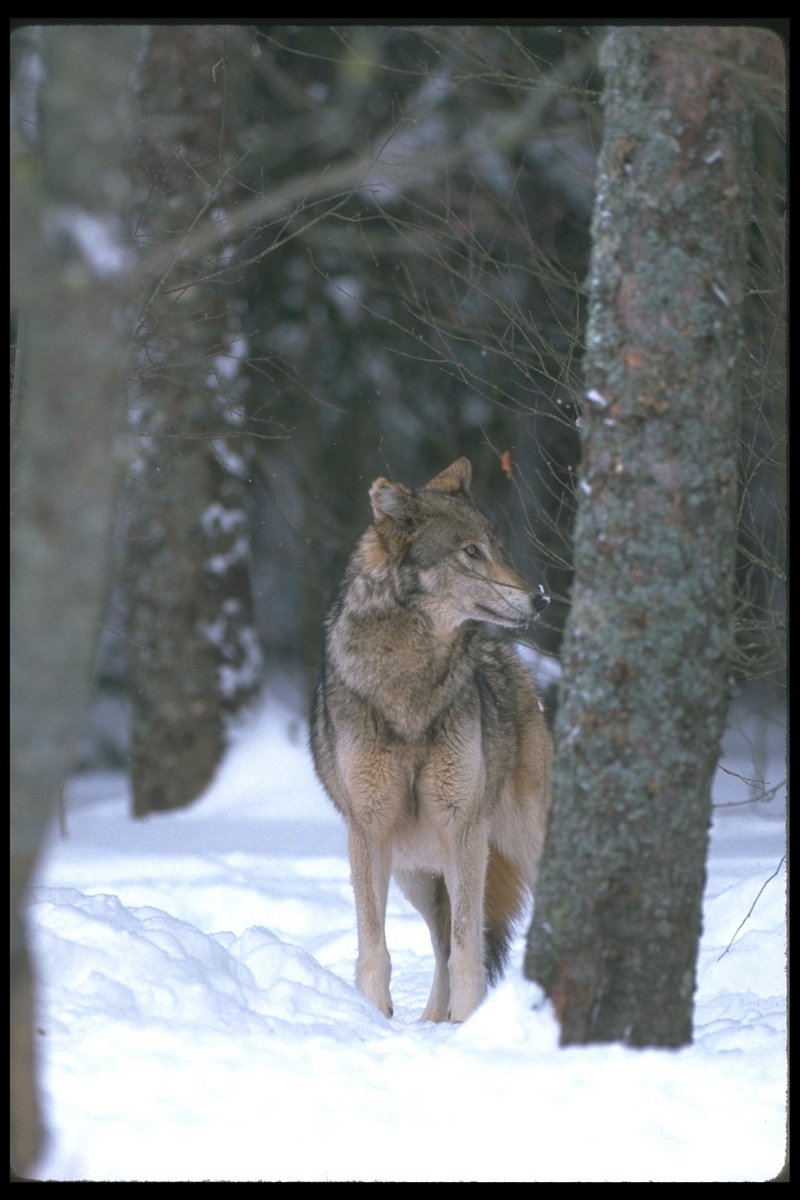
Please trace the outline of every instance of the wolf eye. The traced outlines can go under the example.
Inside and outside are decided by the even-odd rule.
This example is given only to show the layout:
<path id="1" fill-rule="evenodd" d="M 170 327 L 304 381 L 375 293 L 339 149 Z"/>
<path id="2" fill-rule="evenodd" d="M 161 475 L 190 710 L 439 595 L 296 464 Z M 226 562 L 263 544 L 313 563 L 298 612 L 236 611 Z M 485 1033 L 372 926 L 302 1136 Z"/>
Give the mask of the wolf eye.
<path id="1" fill-rule="evenodd" d="M 483 558 L 483 554 L 479 546 L 475 544 L 468 544 L 463 547 L 463 551 L 470 559 L 479 560 Z"/>

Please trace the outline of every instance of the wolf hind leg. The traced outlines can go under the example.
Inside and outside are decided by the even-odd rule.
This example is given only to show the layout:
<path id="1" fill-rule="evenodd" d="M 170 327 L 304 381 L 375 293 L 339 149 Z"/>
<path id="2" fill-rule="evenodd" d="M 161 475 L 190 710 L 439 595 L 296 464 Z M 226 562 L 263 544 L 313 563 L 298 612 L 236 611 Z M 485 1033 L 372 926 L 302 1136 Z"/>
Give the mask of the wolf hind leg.
<path id="1" fill-rule="evenodd" d="M 450 996 L 449 977 L 449 967 L 451 916 L 450 905 L 444 878 L 430 871 L 414 870 L 395 870 L 395 877 L 402 892 L 423 917 L 429 929 L 435 960 L 434 975 L 429 999 L 420 1020 L 425 1021 L 442 1022 L 448 1020 Z"/>
<path id="2" fill-rule="evenodd" d="M 358 940 L 358 955 L 356 969 L 356 983 L 360 991 L 387 1017 L 394 1015 L 390 992 L 391 963 L 385 936 L 386 909 L 391 863 L 390 849 L 386 840 L 378 838 L 351 824 L 348 837 L 352 884 L 355 898 Z"/>

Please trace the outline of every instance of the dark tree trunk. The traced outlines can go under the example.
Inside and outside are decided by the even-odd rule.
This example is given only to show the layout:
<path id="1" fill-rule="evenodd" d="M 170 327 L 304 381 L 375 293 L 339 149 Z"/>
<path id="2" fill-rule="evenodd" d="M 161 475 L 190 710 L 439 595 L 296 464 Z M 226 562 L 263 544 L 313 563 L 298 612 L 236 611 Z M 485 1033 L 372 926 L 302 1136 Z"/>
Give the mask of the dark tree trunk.
<path id="1" fill-rule="evenodd" d="M 191 804 L 211 780 L 225 745 L 225 718 L 253 694 L 260 680 L 260 659 L 253 627 L 249 578 L 249 541 L 243 493 L 250 455 L 241 403 L 245 347 L 239 281 L 227 270 L 224 246 L 216 258 L 177 253 L 144 303 L 140 347 L 140 402 L 135 415 L 141 448 L 130 493 L 131 520 L 127 563 L 129 583 L 130 681 L 132 708 L 131 765 L 135 816 Z M 237 190 L 226 172 L 236 158 L 235 83 L 228 70 L 228 39 L 241 31 L 201 26 L 151 28 L 143 68 L 144 123 L 140 165 L 146 177 L 147 199 L 139 226 L 140 235 L 157 246 L 187 235 L 205 213 L 222 222 Z"/>
<path id="2" fill-rule="evenodd" d="M 130 91 L 119 86 L 135 67 L 142 31 L 85 27 L 39 31 L 23 53 L 43 60 L 40 113 L 34 101 L 16 138 L 13 181 L 12 276 L 20 323 L 12 436 L 11 654 L 11 865 L 12 897 L 11 968 L 11 1155 L 13 1167 L 22 1174 L 35 1157 L 40 1138 L 32 1031 L 32 983 L 21 908 L 45 828 L 70 767 L 90 690 L 95 652 L 109 577 L 111 532 L 115 516 L 116 456 L 125 372 L 130 363 L 128 202 L 131 188 L 126 164 L 132 125 Z M 30 136 L 40 116 L 41 136 Z"/>
<path id="3" fill-rule="evenodd" d="M 583 461 L 575 539 L 575 578 L 564 650 L 553 808 L 526 959 L 526 974 L 541 984 L 555 1007 L 563 1044 L 617 1040 L 634 1046 L 679 1046 L 690 1041 L 710 809 L 710 788 L 726 713 L 732 634 L 732 591 L 737 521 L 738 361 L 750 196 L 750 112 L 748 73 L 753 35 L 740 29 L 616 29 L 603 45 L 605 128 L 594 221 L 583 429 Z"/>

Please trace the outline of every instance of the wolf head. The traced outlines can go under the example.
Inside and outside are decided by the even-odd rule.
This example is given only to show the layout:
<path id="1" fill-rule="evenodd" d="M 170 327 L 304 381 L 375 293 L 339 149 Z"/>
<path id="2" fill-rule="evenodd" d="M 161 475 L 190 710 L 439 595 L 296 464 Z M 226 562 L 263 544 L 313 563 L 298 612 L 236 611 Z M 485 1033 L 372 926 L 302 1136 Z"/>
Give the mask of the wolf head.
<path id="1" fill-rule="evenodd" d="M 372 561 L 380 569 L 391 569 L 397 581 L 400 602 L 414 603 L 425 609 L 436 624 L 451 630 L 469 619 L 520 628 L 543 610 L 550 601 L 541 585 L 535 590 L 505 564 L 503 552 L 487 518 L 474 503 L 470 493 L 472 469 L 468 459 L 462 457 L 416 492 L 380 476 L 369 489 L 373 515 Z"/>

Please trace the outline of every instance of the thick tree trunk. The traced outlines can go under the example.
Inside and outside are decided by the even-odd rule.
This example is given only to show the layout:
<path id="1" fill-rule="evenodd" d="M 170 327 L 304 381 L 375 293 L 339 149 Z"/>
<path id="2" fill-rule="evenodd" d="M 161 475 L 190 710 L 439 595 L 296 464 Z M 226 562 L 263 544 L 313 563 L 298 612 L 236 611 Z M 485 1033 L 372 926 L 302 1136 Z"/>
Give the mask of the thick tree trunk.
<path id="1" fill-rule="evenodd" d="M 140 367 L 141 396 L 136 415 L 140 454 L 129 495 L 131 515 L 128 557 L 132 723 L 131 765 L 135 816 L 188 805 L 211 780 L 224 748 L 225 716 L 252 695 L 259 682 L 260 662 L 251 611 L 249 549 L 243 491 L 249 456 L 241 404 L 244 342 L 239 286 L 225 272 L 225 248 L 216 259 L 176 255 L 146 299 L 141 328 Z M 146 175 L 147 199 L 139 226 L 140 235 L 157 246 L 190 231 L 204 212 L 221 222 L 237 190 L 225 172 L 235 159 L 236 120 L 229 97 L 236 92 L 227 73 L 226 40 L 230 31 L 215 26 L 172 27 L 152 27 L 144 60 L 142 97 L 145 113 L 140 164 Z"/>
<path id="2" fill-rule="evenodd" d="M 141 39 L 139 29 L 50 28 L 25 52 L 41 58 L 41 139 L 29 138 L 33 104 L 17 141 L 13 181 L 13 282 L 21 333 L 16 362 L 12 468 L 11 627 L 11 864 L 12 894 L 11 973 L 11 1154 L 13 1167 L 22 1174 L 35 1157 L 40 1137 L 33 1052 L 31 976 L 21 908 L 44 830 L 69 769 L 90 690 L 94 658 L 108 580 L 116 482 L 115 439 L 123 409 L 121 398 L 130 349 L 125 212 L 130 192 L 126 158 L 132 125 L 129 89 L 119 86 L 134 69 Z"/>
<path id="3" fill-rule="evenodd" d="M 526 959 L 526 974 L 541 984 L 555 1006 L 563 1044 L 615 1040 L 632 1045 L 678 1046 L 690 1041 L 710 808 L 710 791 L 727 705 L 737 513 L 738 363 L 750 193 L 750 116 L 745 69 L 752 35 L 739 29 L 620 29 L 610 32 L 603 49 L 606 125 L 595 212 L 583 430 L 583 461 L 575 539 L 575 579 L 563 657 L 564 683 L 558 718 L 554 802 Z"/>

